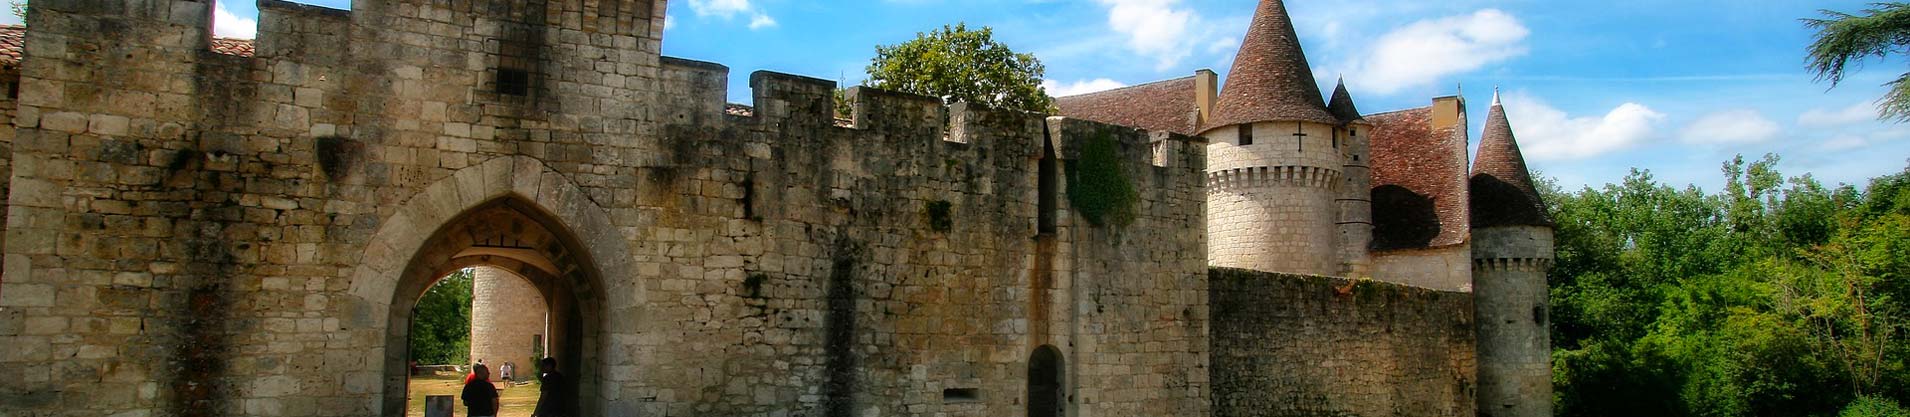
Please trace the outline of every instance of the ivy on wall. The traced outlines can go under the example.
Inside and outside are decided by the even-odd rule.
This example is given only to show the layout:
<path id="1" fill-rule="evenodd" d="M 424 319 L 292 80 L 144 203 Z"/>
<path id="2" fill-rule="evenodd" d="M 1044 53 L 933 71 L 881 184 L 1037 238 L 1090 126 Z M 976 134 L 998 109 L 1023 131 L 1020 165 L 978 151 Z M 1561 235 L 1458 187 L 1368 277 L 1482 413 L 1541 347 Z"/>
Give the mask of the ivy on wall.
<path id="1" fill-rule="evenodd" d="M 1123 226 L 1130 224 L 1135 218 L 1135 207 L 1139 197 L 1131 179 L 1123 168 L 1120 145 L 1111 135 L 1105 132 L 1100 132 L 1083 141 L 1077 159 L 1067 166 L 1066 172 L 1069 202 L 1076 212 L 1093 225 L 1100 226 L 1114 225 Z"/>

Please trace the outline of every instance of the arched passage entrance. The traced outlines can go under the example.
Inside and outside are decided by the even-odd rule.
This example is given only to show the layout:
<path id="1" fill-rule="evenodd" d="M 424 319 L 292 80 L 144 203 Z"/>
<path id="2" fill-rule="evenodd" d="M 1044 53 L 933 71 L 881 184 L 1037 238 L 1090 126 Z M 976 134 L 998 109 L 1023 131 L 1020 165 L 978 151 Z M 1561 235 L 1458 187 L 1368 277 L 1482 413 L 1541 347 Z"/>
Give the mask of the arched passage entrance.
<path id="1" fill-rule="evenodd" d="M 571 378 L 577 382 L 581 415 L 605 415 L 604 410 L 621 406 L 605 400 L 601 390 L 630 384 L 641 375 L 599 372 L 617 366 L 635 366 L 635 358 L 605 340 L 636 335 L 646 296 L 645 288 L 637 282 L 629 242 L 643 238 L 639 231 L 617 226 L 606 211 L 566 176 L 533 157 L 503 155 L 464 168 L 421 189 L 385 218 L 366 244 L 357 265 L 350 270 L 350 293 L 339 305 L 350 326 L 373 332 L 365 336 L 375 341 L 372 375 L 383 380 L 358 389 L 373 389 L 383 416 L 403 415 L 407 370 L 405 364 L 410 310 L 421 291 L 448 271 L 485 262 L 524 272 L 533 281 L 565 284 L 567 290 L 546 297 L 553 310 L 560 308 L 557 296 L 567 294 L 576 297 L 576 319 L 552 328 L 551 338 L 572 341 L 562 348 L 553 343 L 551 351 L 565 357 Z M 537 257 L 483 256 L 465 250 L 478 245 L 450 232 L 484 209 L 501 207 L 513 211 L 506 216 L 521 218 L 548 233 L 555 244 L 540 248 L 549 264 L 541 266 Z M 557 271 L 562 273 L 539 277 L 538 271 Z M 634 318 L 609 322 L 604 317 Z M 562 354 L 565 349 L 575 349 L 579 354 Z"/>
<path id="2" fill-rule="evenodd" d="M 521 198 L 503 197 L 486 202 L 453 217 L 426 239 L 403 272 L 392 297 L 386 346 L 403 350 L 408 344 L 412 308 L 427 289 L 439 279 L 459 269 L 482 266 L 504 270 L 528 280 L 548 306 L 549 326 L 546 342 L 550 352 L 576 389 L 569 390 L 566 401 L 572 410 L 591 402 L 582 397 L 595 392 L 598 366 L 583 366 L 598 363 L 595 347 L 601 339 L 601 282 L 579 243 L 554 218 Z M 386 355 L 385 416 L 403 416 L 406 396 L 406 355 Z"/>
<path id="3" fill-rule="evenodd" d="M 1059 417 L 1065 415 L 1065 387 L 1064 364 L 1060 351 L 1051 345 L 1041 345 L 1031 354 L 1028 364 L 1027 384 L 1028 406 L 1027 417 Z"/>

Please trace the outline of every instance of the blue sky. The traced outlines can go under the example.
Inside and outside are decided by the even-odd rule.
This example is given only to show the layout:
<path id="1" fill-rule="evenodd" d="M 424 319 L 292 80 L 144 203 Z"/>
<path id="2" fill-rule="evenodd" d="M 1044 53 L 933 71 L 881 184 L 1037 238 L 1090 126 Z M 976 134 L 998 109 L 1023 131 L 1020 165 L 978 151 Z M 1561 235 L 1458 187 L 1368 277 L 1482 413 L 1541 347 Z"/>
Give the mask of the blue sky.
<path id="1" fill-rule="evenodd" d="M 1508 1 L 1462 0 L 1288 0 L 1288 6 L 1323 91 L 1342 73 L 1361 109 L 1369 113 L 1427 105 L 1431 97 L 1463 92 L 1471 104 L 1474 130 L 1480 126 L 1495 85 L 1503 89 L 1507 110 L 1532 168 L 1570 188 L 1619 181 L 1632 166 L 1650 170 L 1662 181 L 1718 189 L 1720 164 L 1734 155 L 1782 154 L 1786 174 L 1810 173 L 1825 183 L 1856 182 L 1903 169 L 1910 160 L 1910 125 L 1877 122 L 1871 102 L 1885 91 L 1881 84 L 1910 69 L 1903 59 L 1871 62 L 1835 90 L 1813 80 L 1803 67 L 1803 51 L 1813 35 L 1797 19 L 1816 16 L 1817 8 L 1856 11 L 1865 1 L 1716 0 Z M 732 68 L 731 100 L 748 101 L 747 74 L 759 68 L 858 83 L 875 45 L 903 42 L 922 32 L 957 22 L 994 28 L 998 40 L 1044 61 L 1052 92 L 1081 92 L 1183 76 L 1205 67 L 1225 74 L 1256 3 L 1252 0 L 682 0 L 670 2 L 664 54 L 720 63 Z M 251 2 L 224 2 L 222 35 L 248 36 L 245 20 L 257 14 Z M 345 8 L 347 1 L 323 0 L 309 3 Z"/>

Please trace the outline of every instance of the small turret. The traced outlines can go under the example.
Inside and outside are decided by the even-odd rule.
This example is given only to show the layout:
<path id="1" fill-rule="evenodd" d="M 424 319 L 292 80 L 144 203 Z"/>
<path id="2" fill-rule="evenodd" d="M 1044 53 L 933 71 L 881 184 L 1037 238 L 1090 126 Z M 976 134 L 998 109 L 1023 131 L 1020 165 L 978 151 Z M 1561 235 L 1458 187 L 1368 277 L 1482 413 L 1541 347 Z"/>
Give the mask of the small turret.
<path id="1" fill-rule="evenodd" d="M 1470 191 L 1475 312 L 1478 335 L 1478 415 L 1496 417 L 1550 417 L 1552 413 L 1551 371 L 1546 276 L 1554 258 L 1554 239 L 1552 225 L 1533 183 L 1496 91 L 1470 178 Z"/>
<path id="2" fill-rule="evenodd" d="M 1342 178 L 1336 191 L 1335 206 L 1337 211 L 1338 247 L 1340 259 L 1339 275 L 1349 277 L 1367 277 L 1371 275 L 1371 256 L 1368 249 L 1373 237 L 1373 218 L 1371 197 L 1372 179 L 1369 158 L 1371 146 L 1369 136 L 1373 130 L 1372 125 L 1361 116 L 1342 78 L 1338 81 L 1328 106 L 1329 112 L 1341 122 L 1333 144 L 1340 151 Z"/>
<path id="3" fill-rule="evenodd" d="M 1339 122 L 1344 123 L 1364 120 L 1354 103 L 1345 85 L 1343 77 L 1338 80 L 1338 81 L 1327 108 L 1330 114 L 1336 118 Z"/>
<path id="4" fill-rule="evenodd" d="M 1215 266 L 1301 274 L 1330 275 L 1342 272 L 1342 257 L 1338 252 L 1336 191 L 1340 186 L 1343 155 L 1340 142 L 1341 120 L 1328 112 L 1282 0 L 1261 1 L 1214 108 L 1199 130 L 1208 141 L 1208 206 L 1209 264 Z"/>

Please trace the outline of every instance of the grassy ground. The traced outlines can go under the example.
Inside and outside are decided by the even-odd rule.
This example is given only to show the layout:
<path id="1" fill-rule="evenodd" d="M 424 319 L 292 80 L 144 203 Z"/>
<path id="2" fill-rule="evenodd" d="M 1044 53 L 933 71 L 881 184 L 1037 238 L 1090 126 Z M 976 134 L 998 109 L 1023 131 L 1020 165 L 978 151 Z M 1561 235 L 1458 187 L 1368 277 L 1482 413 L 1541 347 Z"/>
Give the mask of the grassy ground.
<path id="1" fill-rule="evenodd" d="M 449 395 L 455 397 L 461 393 L 463 388 L 463 374 L 440 373 L 439 374 L 414 376 L 410 381 L 407 402 L 407 417 L 422 417 L 424 413 L 424 398 L 429 395 Z M 500 397 L 502 405 L 498 417 L 528 417 L 533 411 L 540 391 L 538 383 L 533 382 L 526 385 L 510 385 L 499 381 L 494 383 L 501 390 Z M 455 400 L 455 416 L 465 416 L 467 411 L 461 399 Z"/>

